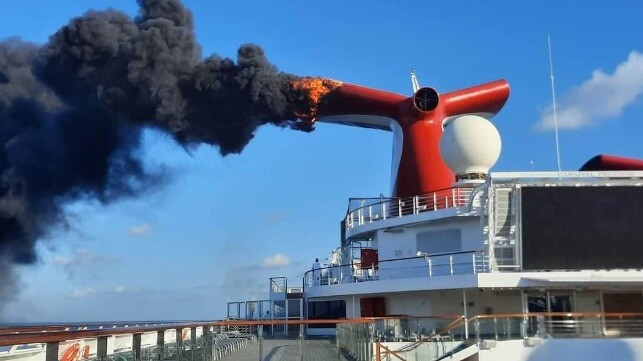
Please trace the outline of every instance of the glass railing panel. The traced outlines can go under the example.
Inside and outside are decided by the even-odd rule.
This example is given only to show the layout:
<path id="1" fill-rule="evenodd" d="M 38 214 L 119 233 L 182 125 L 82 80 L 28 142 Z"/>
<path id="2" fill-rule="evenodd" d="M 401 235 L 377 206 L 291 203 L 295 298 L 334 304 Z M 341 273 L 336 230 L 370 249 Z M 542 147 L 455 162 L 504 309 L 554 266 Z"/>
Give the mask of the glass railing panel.
<path id="1" fill-rule="evenodd" d="M 96 356 L 97 342 L 96 338 L 88 338 L 84 339 L 76 339 L 59 342 L 58 347 L 58 359 L 62 361 L 73 361 L 78 358 L 89 359 Z M 25 354 L 27 352 L 37 350 L 31 345 L 21 345 L 15 350 L 21 352 L 21 354 Z"/>
<path id="2" fill-rule="evenodd" d="M 164 343 L 162 352 L 164 361 L 174 361 L 178 360 L 178 351 L 177 336 L 176 338 L 177 333 L 175 329 L 164 330 Z"/>
<path id="3" fill-rule="evenodd" d="M 140 335 L 140 357 L 142 361 L 159 361 L 159 352 L 161 348 L 158 345 L 158 332 L 154 331 L 152 332 L 146 332 Z"/>
<path id="4" fill-rule="evenodd" d="M 203 332 L 205 332 L 203 327 L 196 327 L 196 338 L 194 342 L 193 357 L 194 361 L 207 361 L 205 351 L 206 341 L 206 337 Z"/>
<path id="5" fill-rule="evenodd" d="M 112 340 L 108 340 L 108 348 L 107 361 L 129 361 L 133 360 L 132 334 L 123 334 L 119 335 L 113 336 Z M 113 345 L 110 349 L 110 343 L 113 339 Z"/>
<path id="6" fill-rule="evenodd" d="M 337 325 L 336 335 L 337 333 L 337 345 L 340 352 L 344 352 L 356 361 L 368 361 L 372 360 L 373 354 L 373 333 L 374 329 L 372 324 L 360 323 L 341 323 Z"/>
<path id="7" fill-rule="evenodd" d="M 527 319 L 519 318 L 495 317 L 486 317 L 477 319 L 469 324 L 473 326 L 472 334 L 474 334 L 477 339 L 494 340 L 502 340 L 519 339 L 527 337 L 531 334 L 537 334 L 538 330 L 538 325 L 533 323 L 530 324 Z"/>
<path id="8" fill-rule="evenodd" d="M 455 320 L 451 318 L 403 318 L 399 319 L 384 319 L 374 321 L 374 339 L 383 342 L 414 342 L 422 340 L 427 340 L 435 336 L 448 325 Z M 456 330 L 455 332 L 460 332 Z"/>

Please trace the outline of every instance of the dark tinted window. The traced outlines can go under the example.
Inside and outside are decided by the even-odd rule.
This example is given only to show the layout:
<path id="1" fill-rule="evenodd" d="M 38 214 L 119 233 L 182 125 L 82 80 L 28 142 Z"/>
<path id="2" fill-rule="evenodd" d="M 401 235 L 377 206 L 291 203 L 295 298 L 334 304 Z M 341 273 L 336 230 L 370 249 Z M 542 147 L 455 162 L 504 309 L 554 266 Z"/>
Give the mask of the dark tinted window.
<path id="1" fill-rule="evenodd" d="M 643 187 L 526 187 L 521 190 L 522 220 L 522 247 L 523 269 L 529 270 L 548 269 L 618 269 L 643 268 L 643 191 Z"/>

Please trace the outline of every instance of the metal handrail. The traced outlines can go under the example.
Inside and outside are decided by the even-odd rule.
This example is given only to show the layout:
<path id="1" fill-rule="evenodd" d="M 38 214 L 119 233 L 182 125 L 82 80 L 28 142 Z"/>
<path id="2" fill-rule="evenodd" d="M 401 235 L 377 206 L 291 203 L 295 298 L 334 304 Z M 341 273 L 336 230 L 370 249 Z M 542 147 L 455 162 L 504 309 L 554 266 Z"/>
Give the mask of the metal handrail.
<path id="1" fill-rule="evenodd" d="M 541 312 L 539 313 L 525 313 L 503 314 L 477 315 L 467 318 L 463 317 L 446 326 L 437 333 L 442 334 L 450 334 L 455 330 L 469 324 L 475 324 L 477 329 L 481 320 L 518 320 L 522 322 L 529 320 L 540 319 L 544 321 L 546 317 L 550 319 L 544 324 L 551 327 L 556 323 L 563 321 L 569 325 L 575 327 L 577 323 L 582 322 L 577 320 L 578 318 L 600 320 L 604 322 L 617 321 L 625 321 L 624 319 L 637 319 L 634 321 L 640 321 L 640 333 L 643 337 L 643 313 L 614 313 L 592 312 Z M 620 325 L 604 324 L 607 326 L 618 326 Z"/>
<path id="2" fill-rule="evenodd" d="M 438 257 L 443 256 L 465 254 L 482 253 L 485 251 L 479 250 L 473 251 L 462 251 L 439 253 L 429 254 L 417 256 L 396 258 L 392 259 L 379 260 L 378 262 L 379 264 L 383 263 L 415 259 L 420 259 L 428 257 Z M 353 263 L 347 263 L 345 264 L 330 266 L 321 267 L 317 270 L 322 270 L 335 268 L 340 267 L 346 267 L 354 265 Z M 306 274 L 313 272 L 313 270 L 310 270 L 305 273 Z"/>
<path id="3" fill-rule="evenodd" d="M 88 338 L 117 335 L 126 334 L 140 334 L 154 331 L 159 332 L 168 330 L 172 330 L 201 327 L 214 327 L 219 325 L 220 321 L 214 322 L 169 323 L 165 324 L 148 325 L 128 327 L 111 328 L 95 329 L 91 330 L 87 329 L 73 330 L 40 330 L 42 331 L 31 330 L 23 332 L 7 333 L 0 335 L 0 346 L 9 346 L 17 344 L 40 343 L 59 342 L 74 339 Z"/>
<path id="4" fill-rule="evenodd" d="M 469 202 L 474 191 L 474 188 L 453 187 L 437 190 L 429 193 L 408 197 L 401 198 L 397 197 L 393 198 L 351 198 L 349 201 L 349 207 L 345 218 L 347 230 L 355 227 L 355 219 L 358 227 L 359 226 L 376 221 L 402 217 L 408 215 L 417 214 L 422 212 L 461 207 L 466 206 L 470 206 Z M 373 200 L 379 201 L 351 209 L 351 203 L 357 201 L 364 202 Z"/>
<path id="5" fill-rule="evenodd" d="M 463 274 L 459 270 L 466 266 L 466 274 L 486 273 L 489 269 L 490 265 L 486 253 L 482 250 L 476 250 L 474 251 L 462 251 L 442 253 L 428 254 L 424 255 L 383 260 L 379 260 L 377 266 L 369 267 L 359 267 L 363 271 L 377 271 L 381 269 L 381 265 L 391 264 L 396 262 L 425 259 L 427 270 L 426 276 L 432 277 L 437 269 L 441 267 L 448 266 L 450 275 L 459 274 Z M 312 279 L 314 284 L 314 273 L 319 272 L 320 276 L 326 271 L 327 278 L 320 277 L 320 280 L 330 281 L 330 277 L 328 277 L 329 271 L 345 268 L 347 267 L 351 268 L 362 263 L 349 263 L 345 264 L 324 267 L 314 270 L 310 270 L 304 273 L 304 286 L 311 287 L 311 282 L 307 281 Z M 471 254 L 471 259 L 464 262 L 460 261 L 454 262 L 454 256 L 464 255 Z M 445 262 L 448 256 L 448 263 L 434 263 L 435 259 L 445 258 Z M 338 283 L 343 283 L 344 277 L 342 271 Z M 397 268 L 384 268 L 388 271 L 392 271 Z M 468 266 L 470 264 L 470 273 Z"/>
<path id="6" fill-rule="evenodd" d="M 4 334 L 0 335 L 0 346 L 10 346 L 22 344 L 44 343 L 61 342 L 71 340 L 102 337 L 129 334 L 140 334 L 150 332 L 164 332 L 170 330 L 180 330 L 201 327 L 210 329 L 227 326 L 248 326 L 271 325 L 293 325 L 355 323 L 371 323 L 377 320 L 395 319 L 399 317 L 361 317 L 348 319 L 344 318 L 332 319 L 284 320 L 274 319 L 252 320 L 224 320 L 182 323 L 172 323 L 141 326 L 84 330 L 64 330 L 58 329 L 52 330 L 44 326 L 35 326 L 28 329 L 19 326 L 6 328 Z"/>

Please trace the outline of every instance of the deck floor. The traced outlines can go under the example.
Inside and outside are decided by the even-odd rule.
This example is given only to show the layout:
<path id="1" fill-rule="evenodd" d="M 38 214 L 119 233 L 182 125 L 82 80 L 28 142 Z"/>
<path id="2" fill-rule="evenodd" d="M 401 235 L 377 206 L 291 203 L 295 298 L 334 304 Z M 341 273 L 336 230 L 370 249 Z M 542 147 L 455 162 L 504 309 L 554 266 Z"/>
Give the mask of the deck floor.
<path id="1" fill-rule="evenodd" d="M 263 351 L 263 356 L 261 361 L 300 361 L 300 341 L 297 339 L 265 339 L 262 341 Z M 304 361 L 348 361 L 349 359 L 342 355 L 337 348 L 334 339 L 308 339 L 304 341 Z M 221 361 L 259 361 L 259 342 L 256 342 L 244 349 L 224 357 Z"/>

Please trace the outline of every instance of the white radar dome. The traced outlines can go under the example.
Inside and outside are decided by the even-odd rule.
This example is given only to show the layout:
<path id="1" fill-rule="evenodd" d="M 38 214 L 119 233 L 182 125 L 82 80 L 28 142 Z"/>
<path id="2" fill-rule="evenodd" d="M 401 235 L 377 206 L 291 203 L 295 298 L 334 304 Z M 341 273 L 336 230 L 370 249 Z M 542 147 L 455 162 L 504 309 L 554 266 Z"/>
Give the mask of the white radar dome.
<path id="1" fill-rule="evenodd" d="M 499 157 L 501 149 L 501 139 L 498 131 L 490 121 L 483 117 L 475 115 L 463 115 L 450 120 L 445 123 L 443 132 L 440 141 L 440 151 L 442 158 L 452 171 L 454 171 L 459 178 L 475 178 L 475 175 L 483 176 L 487 174 L 490 168 L 495 164 Z"/>

